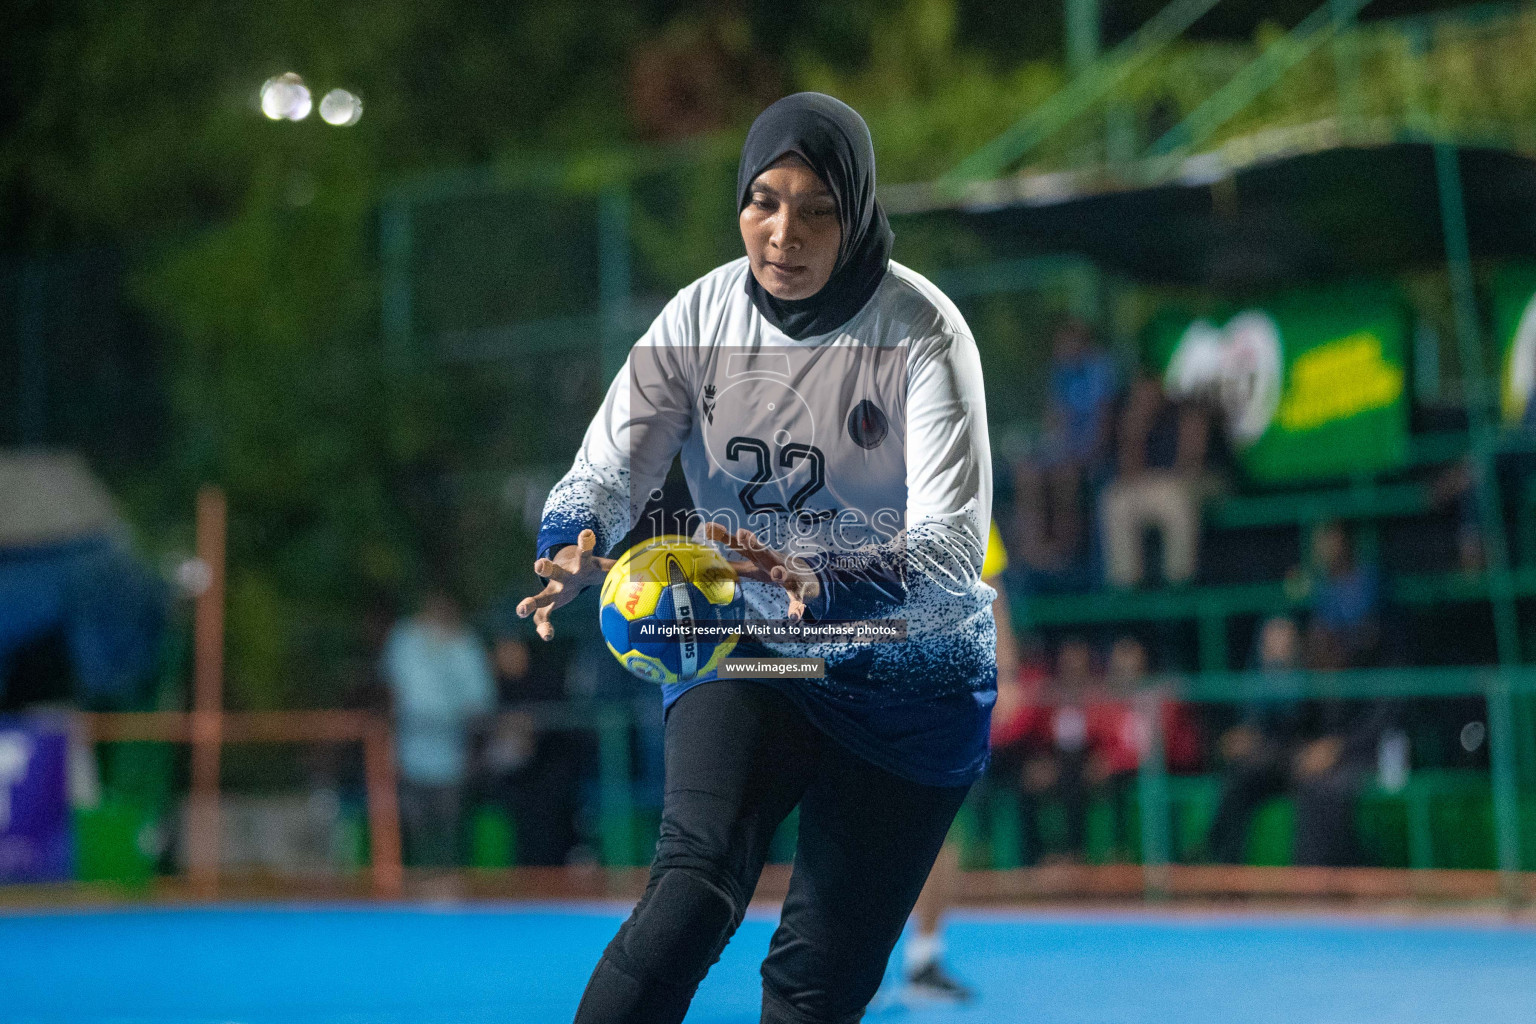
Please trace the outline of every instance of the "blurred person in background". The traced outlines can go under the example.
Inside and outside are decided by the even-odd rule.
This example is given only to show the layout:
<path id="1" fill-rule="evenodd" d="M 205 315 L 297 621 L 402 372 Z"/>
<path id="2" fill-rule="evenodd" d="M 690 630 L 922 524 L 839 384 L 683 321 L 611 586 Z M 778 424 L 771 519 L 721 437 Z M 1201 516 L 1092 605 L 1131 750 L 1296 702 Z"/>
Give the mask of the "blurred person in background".
<path id="1" fill-rule="evenodd" d="M 566 699 L 565 684 L 567 646 L 532 645 L 532 629 L 514 616 L 514 597 L 494 623 L 492 655 L 500 713 L 488 734 L 482 754 L 485 797 L 504 808 L 514 824 L 515 864 L 545 866 L 565 864 L 578 842 L 577 822 L 583 782 L 592 759 L 590 736 L 581 731 L 540 728 L 538 709 Z"/>
<path id="2" fill-rule="evenodd" d="M 1046 692 L 1049 703 L 1040 722 L 1043 740 L 1022 767 L 1021 779 L 1027 853 L 1030 862 L 1081 862 L 1085 850 L 1088 801 L 1086 770 L 1090 754 L 1086 708 L 1096 682 L 1093 650 L 1085 639 L 1068 638 L 1058 648 L 1055 673 Z M 1040 805 L 1049 798 L 1063 804 L 1067 825 L 1064 850 L 1044 852 L 1040 827 Z"/>
<path id="3" fill-rule="evenodd" d="M 1387 768 L 1387 761 L 1401 762 L 1383 775 L 1406 776 L 1407 740 L 1397 728 L 1400 706 L 1392 701 L 1326 700 L 1307 703 L 1306 739 L 1294 757 L 1293 772 L 1297 817 L 1294 858 L 1301 865 L 1350 866 L 1362 861 L 1353 808 L 1372 768 Z M 1352 537 L 1341 522 L 1319 524 L 1313 535 L 1312 554 L 1311 612 L 1305 636 L 1304 655 L 1308 667 L 1319 672 L 1380 666 L 1385 656 L 1382 576 L 1376 566 L 1358 557 Z M 1392 738 L 1400 741 L 1393 753 Z"/>
<path id="4" fill-rule="evenodd" d="M 1361 564 L 1357 559 L 1351 538 L 1341 522 L 1327 522 L 1316 527 L 1312 540 L 1313 575 L 1309 578 L 1302 576 L 1310 592 L 1311 608 L 1305 639 L 1305 659 L 1309 667 L 1320 670 L 1368 667 L 1378 660 L 1381 637 L 1381 587 L 1379 575 L 1374 566 Z"/>
<path id="5" fill-rule="evenodd" d="M 1084 494 L 1097 486 L 1106 470 L 1113 434 L 1113 411 L 1120 380 L 1112 357 L 1098 345 L 1088 324 L 1076 317 L 1063 322 L 1055 332 L 1040 450 L 1034 458 L 1023 460 L 1016 468 L 1022 561 L 1031 569 L 1048 574 L 1066 571 L 1080 555 L 1086 535 L 1089 504 Z"/>
<path id="6" fill-rule="evenodd" d="M 1097 674 L 1092 646 L 1080 638 L 1068 638 L 1059 647 L 1054 680 L 1038 667 L 1023 669 L 1011 687 L 1000 687 L 993 737 L 995 768 L 992 777 L 1008 787 L 1008 776 L 1015 778 L 1024 829 L 1024 860 L 1028 863 L 1081 863 L 1086 855 L 1088 810 L 1096 799 L 1108 800 L 1114 809 L 1116 854 L 1123 855 L 1129 839 L 1127 802 L 1131 785 L 1147 749 L 1146 729 L 1133 697 L 1148 678 L 1150 664 L 1144 645 L 1134 637 L 1124 636 L 1112 646 L 1103 679 Z M 1199 762 L 1199 737 L 1192 718 L 1184 706 L 1166 700 L 1160 709 L 1166 765 L 1175 771 L 1193 769 Z M 1066 835 L 1063 849 L 1044 850 L 1040 811 L 1048 801 L 1060 802 L 1066 814 Z"/>
<path id="7" fill-rule="evenodd" d="M 1354 822 L 1355 803 L 1381 740 L 1393 722 L 1393 709 L 1386 702 L 1302 701 L 1299 676 L 1305 643 L 1294 619 L 1277 615 L 1262 623 L 1257 640 L 1256 669 L 1265 675 L 1265 698 L 1249 703 L 1241 722 L 1221 735 L 1218 748 L 1226 764 L 1221 797 L 1207 840 L 1210 857 L 1216 862 L 1238 864 L 1245 860 L 1250 827 L 1259 809 L 1271 798 L 1289 794 L 1295 804 L 1294 863 L 1305 866 L 1350 866 L 1361 860 Z"/>
<path id="8" fill-rule="evenodd" d="M 1476 481 L 1477 468 L 1472 458 L 1463 458 L 1442 469 L 1429 482 L 1431 508 L 1450 511 L 1455 520 L 1456 569 L 1467 574 L 1478 574 L 1486 568 L 1486 553 L 1479 515 Z"/>
<path id="9" fill-rule="evenodd" d="M 1116 860 L 1129 860 L 1130 836 L 1129 798 L 1143 759 L 1148 752 L 1148 731 L 1136 703 L 1136 692 L 1146 684 L 1151 668 L 1146 647 L 1134 636 L 1122 636 L 1112 645 L 1105 672 L 1103 689 L 1088 706 L 1087 720 L 1090 754 L 1084 772 L 1088 789 L 1111 803 L 1114 814 L 1113 842 Z M 1194 770 L 1200 762 L 1200 735 L 1188 706 L 1164 698 L 1159 707 L 1159 720 L 1166 769 L 1176 772 Z"/>
<path id="10" fill-rule="evenodd" d="M 1445 467 L 1432 478 L 1429 484 L 1432 508 L 1449 510 L 1455 517 L 1457 567 L 1462 573 L 1475 574 L 1486 571 L 1488 560 L 1480 504 L 1480 469 L 1476 460 L 1465 457 Z M 1499 493 L 1504 496 L 1505 513 L 1517 544 L 1515 550 L 1526 563 L 1536 557 L 1527 527 L 1532 501 L 1536 496 L 1536 449 L 1531 448 L 1531 441 L 1536 439 L 1536 399 L 1526 404 L 1522 419 L 1507 427 L 1519 440 L 1498 453 L 1494 462 L 1494 473 Z"/>
<path id="11" fill-rule="evenodd" d="M 1004 699 L 1000 692 L 1001 723 L 995 733 L 994 753 L 1000 772 L 1015 775 L 1022 819 L 1025 862 L 1080 860 L 1086 845 L 1086 821 L 1089 796 L 1086 772 L 1089 755 L 1087 708 L 1096 685 L 1093 649 L 1081 638 L 1067 638 L 1058 646 L 1055 677 L 1020 681 L 1019 691 Z M 1065 810 L 1067 830 L 1064 850 L 1045 852 L 1041 841 L 1040 806 L 1047 800 L 1059 801 Z"/>
<path id="12" fill-rule="evenodd" d="M 1208 466 L 1214 420 L 1206 404 L 1193 399 L 1171 400 L 1156 377 L 1142 373 L 1132 387 L 1117 422 L 1117 474 L 1103 490 L 1100 513 L 1108 583 L 1124 589 L 1140 585 L 1145 577 L 1144 550 L 1147 529 L 1155 528 L 1161 539 L 1163 580 L 1172 585 L 1190 583 L 1197 569 L 1201 504 L 1215 488 Z"/>
<path id="13" fill-rule="evenodd" d="M 443 588 L 434 588 L 425 595 L 418 613 L 395 624 L 386 641 L 382 657 L 382 675 L 390 693 L 400 777 L 400 805 L 406 852 L 411 861 L 420 866 L 446 867 L 457 864 L 462 811 L 472 731 L 478 720 L 495 708 L 495 688 L 489 659 L 478 637 L 464 625 L 457 601 Z"/>
<path id="14" fill-rule="evenodd" d="M 1290 761 L 1297 750 L 1296 739 L 1300 732 L 1301 704 L 1299 682 L 1295 675 L 1302 665 L 1302 639 L 1296 621 L 1288 616 L 1273 616 L 1261 624 L 1256 641 L 1255 668 L 1264 675 L 1265 696 L 1246 705 L 1241 722 L 1222 733 L 1217 746 L 1225 765 L 1221 797 L 1207 840 L 1211 859 L 1223 863 L 1241 863 L 1245 858 L 1248 834 L 1254 816 L 1265 801 L 1285 791 Z"/>

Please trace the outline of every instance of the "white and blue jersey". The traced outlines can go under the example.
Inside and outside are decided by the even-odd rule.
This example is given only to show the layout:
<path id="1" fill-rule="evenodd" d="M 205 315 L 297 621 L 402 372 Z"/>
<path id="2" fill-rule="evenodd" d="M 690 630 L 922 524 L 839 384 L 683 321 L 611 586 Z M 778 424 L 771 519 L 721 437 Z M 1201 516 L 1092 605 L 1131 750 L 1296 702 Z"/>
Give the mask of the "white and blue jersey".
<path id="1" fill-rule="evenodd" d="M 588 429 L 574 464 L 548 496 L 537 546 L 541 556 L 592 528 L 603 552 L 630 532 L 678 455 L 698 514 L 733 529 L 745 525 L 775 549 L 804 557 L 822 579 L 822 594 L 808 606 L 811 620 L 891 620 L 905 622 L 906 639 L 892 642 L 775 643 L 758 653 L 826 659 L 826 678 L 770 681 L 795 699 L 814 723 L 863 757 L 901 776 L 932 786 L 970 783 L 984 767 L 996 676 L 993 590 L 980 578 L 990 523 L 992 483 L 983 382 L 976 345 L 959 311 L 930 281 L 893 261 L 873 297 L 850 321 L 828 334 L 793 340 L 760 315 L 743 286 L 749 263 L 742 257 L 680 290 L 633 349 Z M 748 619 L 783 620 L 789 599 L 782 587 L 744 580 Z M 699 681 L 664 688 L 669 703 Z"/>

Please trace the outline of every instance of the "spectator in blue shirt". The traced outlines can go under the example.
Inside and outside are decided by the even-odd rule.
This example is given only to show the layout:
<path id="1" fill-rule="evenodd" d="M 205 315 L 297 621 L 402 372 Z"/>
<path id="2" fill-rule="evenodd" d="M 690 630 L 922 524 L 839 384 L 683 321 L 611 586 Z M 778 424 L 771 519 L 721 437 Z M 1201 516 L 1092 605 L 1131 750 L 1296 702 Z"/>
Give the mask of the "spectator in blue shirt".
<path id="1" fill-rule="evenodd" d="M 1069 568 L 1081 551 L 1086 534 L 1087 504 L 1083 490 L 1099 483 L 1108 468 L 1115 402 L 1120 383 L 1113 358 L 1095 342 L 1090 326 L 1078 319 L 1069 319 L 1059 327 L 1053 339 L 1053 354 L 1049 377 L 1049 401 L 1045 414 L 1040 447 L 1036 457 L 1020 464 L 1017 469 L 1022 533 L 1020 550 L 1024 563 L 1032 570 L 1058 573 Z"/>
<path id="2" fill-rule="evenodd" d="M 1313 560 L 1317 576 L 1312 584 L 1312 609 L 1307 632 L 1307 661 L 1311 667 L 1322 670 L 1368 667 L 1376 660 L 1381 636 L 1380 611 L 1380 580 L 1374 566 L 1360 564 L 1356 559 L 1350 537 L 1341 523 L 1329 522 L 1318 526 L 1313 537 Z"/>
<path id="3" fill-rule="evenodd" d="M 1119 388 L 1118 375 L 1113 358 L 1095 342 L 1089 327 L 1080 320 L 1070 320 L 1058 330 L 1053 347 L 1053 361 L 1050 372 L 1049 448 L 1045 454 L 1048 462 L 1069 462 L 1092 469 L 1107 458 L 1113 405 Z"/>
<path id="4" fill-rule="evenodd" d="M 457 861 L 463 793 L 468 767 L 471 732 L 477 719 L 494 709 L 495 695 L 492 671 L 482 643 L 463 623 L 456 601 L 444 591 L 434 590 L 425 597 L 418 614 L 394 625 L 384 647 L 382 671 L 392 699 L 400 780 L 401 812 L 407 856 L 413 863 L 425 866 L 450 866 Z"/>

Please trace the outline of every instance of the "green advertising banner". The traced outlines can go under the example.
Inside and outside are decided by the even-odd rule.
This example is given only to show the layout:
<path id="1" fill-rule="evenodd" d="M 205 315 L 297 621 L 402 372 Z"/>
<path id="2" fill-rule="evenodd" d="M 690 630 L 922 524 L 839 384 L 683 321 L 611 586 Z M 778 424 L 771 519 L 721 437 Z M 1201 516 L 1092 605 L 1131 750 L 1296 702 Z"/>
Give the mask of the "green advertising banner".
<path id="1" fill-rule="evenodd" d="M 1496 272 L 1490 285 L 1494 330 L 1500 346 L 1500 389 L 1502 418 L 1506 424 L 1536 424 L 1536 402 L 1532 399 L 1536 386 L 1536 265 L 1518 264 L 1502 267 Z"/>
<path id="2" fill-rule="evenodd" d="M 1283 482 L 1375 472 L 1401 466 L 1407 457 L 1408 421 L 1405 388 L 1407 313 L 1396 292 L 1388 286 L 1362 285 L 1285 293 L 1222 318 L 1161 317 L 1148 336 L 1150 364 L 1162 373 L 1167 392 L 1174 397 L 1212 396 L 1225 413 L 1228 432 L 1242 466 L 1258 481 Z"/>

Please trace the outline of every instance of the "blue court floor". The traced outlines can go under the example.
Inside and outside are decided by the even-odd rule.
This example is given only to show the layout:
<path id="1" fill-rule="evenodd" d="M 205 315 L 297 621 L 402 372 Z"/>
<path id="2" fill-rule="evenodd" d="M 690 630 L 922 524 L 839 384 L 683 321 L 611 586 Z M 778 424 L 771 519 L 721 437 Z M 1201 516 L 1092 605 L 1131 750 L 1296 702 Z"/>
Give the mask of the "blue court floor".
<path id="1" fill-rule="evenodd" d="M 17 1024 L 537 1024 L 570 1021 L 588 972 L 624 913 L 618 906 L 509 906 L 436 909 L 416 907 L 282 908 L 0 913 L 0 1023 Z M 1388 1022 L 1527 1024 L 1536 1020 L 1536 930 L 1528 926 L 1317 919 L 1159 917 L 976 912 L 956 914 L 948 927 L 949 962 L 982 996 L 968 1008 L 907 1007 L 883 994 L 867 1020 L 935 1024 L 950 1022 L 1054 1024 L 1384 1024 Z M 757 1021 L 757 968 L 773 926 L 769 916 L 752 915 L 699 991 L 688 1021 L 694 1024 L 750 1024 Z"/>

